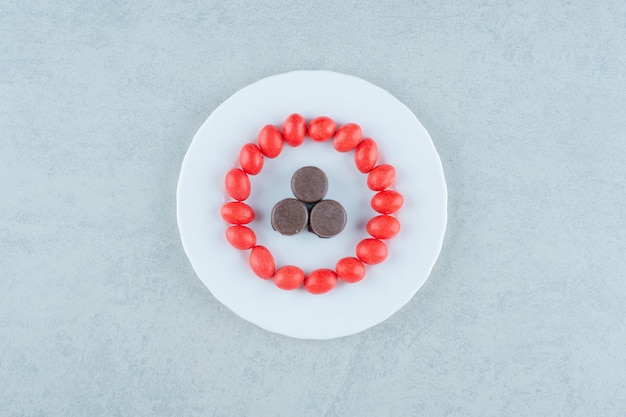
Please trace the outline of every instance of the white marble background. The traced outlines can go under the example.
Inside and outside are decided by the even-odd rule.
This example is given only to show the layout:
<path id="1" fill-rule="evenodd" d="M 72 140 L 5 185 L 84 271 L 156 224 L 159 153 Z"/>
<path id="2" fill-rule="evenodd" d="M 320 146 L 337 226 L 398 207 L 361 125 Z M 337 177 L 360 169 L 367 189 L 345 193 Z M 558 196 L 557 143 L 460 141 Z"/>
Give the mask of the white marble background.
<path id="1" fill-rule="evenodd" d="M 209 1 L 1 1 L 0 8 L 0 416 L 582 416 L 620 417 L 626 414 L 626 163 L 626 4 L 622 1 L 397 2 Z M 441 155 L 449 186 L 449 224 L 443 251 L 430 279 L 407 306 L 381 325 L 355 336 L 326 342 L 301 341 L 270 334 L 242 320 L 218 303 L 196 278 L 182 250 L 175 221 L 175 191 L 179 166 L 193 135 L 210 112 L 234 91 L 264 76 L 296 69 L 326 69 L 357 75 L 387 89 L 411 108 L 429 131 Z"/>

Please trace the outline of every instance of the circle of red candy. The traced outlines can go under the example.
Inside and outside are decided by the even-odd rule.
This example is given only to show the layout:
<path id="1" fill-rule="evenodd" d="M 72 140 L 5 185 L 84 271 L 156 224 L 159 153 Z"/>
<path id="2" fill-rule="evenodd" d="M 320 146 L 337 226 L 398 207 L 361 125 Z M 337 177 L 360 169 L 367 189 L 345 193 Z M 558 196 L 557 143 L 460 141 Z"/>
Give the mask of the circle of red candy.
<path id="1" fill-rule="evenodd" d="M 361 127 L 353 122 L 337 127 L 334 120 L 325 116 L 314 118 L 307 124 L 301 115 L 294 113 L 285 119 L 281 130 L 272 125 L 265 125 L 258 134 L 257 144 L 247 143 L 240 149 L 239 160 L 241 168 L 230 169 L 225 178 L 225 187 L 228 195 L 236 201 L 226 202 L 221 209 L 221 217 L 231 225 L 226 231 L 226 238 L 233 247 L 240 250 L 251 250 L 249 260 L 252 271 L 262 279 L 273 279 L 276 286 L 284 290 L 293 290 L 303 286 L 311 294 L 323 294 L 334 288 L 339 279 L 348 283 L 355 283 L 364 278 L 366 270 L 365 264 L 374 265 L 382 262 L 388 257 L 388 249 L 383 241 L 394 237 L 400 232 L 400 222 L 392 215 L 400 209 L 404 202 L 403 197 L 398 191 L 388 189 L 395 183 L 396 175 L 395 167 L 388 164 L 376 165 L 378 157 L 378 148 L 374 139 L 362 137 Z M 371 237 L 361 240 L 356 247 L 356 257 L 346 257 L 339 260 L 335 266 L 335 270 L 323 268 L 306 273 L 296 266 L 288 265 L 277 268 L 271 252 L 265 247 L 257 244 L 255 232 L 246 225 L 255 219 L 254 209 L 243 202 L 250 196 L 251 187 L 248 175 L 256 175 L 261 172 L 265 158 L 276 158 L 281 152 L 285 143 L 295 148 L 304 142 L 307 132 L 312 141 L 323 142 L 332 139 L 334 148 L 341 153 L 355 150 L 354 157 L 356 168 L 367 177 L 367 188 L 377 192 L 371 199 L 371 206 L 378 214 L 367 223 L 366 229 Z"/>

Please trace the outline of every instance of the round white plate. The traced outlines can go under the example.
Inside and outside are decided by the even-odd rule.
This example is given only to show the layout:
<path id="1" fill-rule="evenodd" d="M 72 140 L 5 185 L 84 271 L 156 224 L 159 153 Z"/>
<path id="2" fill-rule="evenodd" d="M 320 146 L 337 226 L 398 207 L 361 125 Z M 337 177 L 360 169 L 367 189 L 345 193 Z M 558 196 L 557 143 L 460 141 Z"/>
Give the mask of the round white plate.
<path id="1" fill-rule="evenodd" d="M 447 220 L 447 191 L 440 159 L 427 132 L 408 108 L 386 91 L 357 77 L 326 71 L 297 71 L 268 77 L 241 89 L 216 108 L 196 134 L 183 161 L 177 192 L 177 218 L 184 249 L 198 276 L 216 298 L 242 318 L 272 332 L 303 339 L 329 339 L 358 333 L 385 320 L 407 303 L 426 280 L 440 252 Z M 388 242 L 389 256 L 383 263 L 367 267 L 366 277 L 360 282 L 349 285 L 340 280 L 331 292 L 320 295 L 309 294 L 303 288 L 293 291 L 281 291 L 273 283 L 256 277 L 248 266 L 249 251 L 237 251 L 225 239 L 226 224 L 220 216 L 220 207 L 229 200 L 224 188 L 224 178 L 227 170 L 238 166 L 239 150 L 243 144 L 255 141 L 259 130 L 266 124 L 280 125 L 290 113 L 301 113 L 307 120 L 323 115 L 331 116 L 339 125 L 350 122 L 359 123 L 365 137 L 372 137 L 379 146 L 379 163 L 391 163 L 397 170 L 396 188 L 406 199 L 397 216 L 402 226 L 400 234 Z M 286 145 L 279 157 L 265 160 L 263 171 L 258 176 L 251 176 L 252 191 L 247 203 L 255 209 L 256 217 L 250 226 L 257 234 L 257 244 L 266 246 L 274 255 L 277 267 L 287 264 L 299 265 L 306 272 L 318 268 L 334 268 L 336 261 L 344 256 L 354 256 L 356 243 L 367 236 L 364 224 L 376 214 L 368 203 L 374 193 L 366 187 L 367 175 L 361 174 L 354 165 L 353 152 L 341 153 L 335 151 L 331 141 L 319 143 L 307 139 L 301 147 L 293 148 Z M 343 233 L 329 239 L 321 239 L 306 230 L 295 236 L 282 236 L 271 228 L 269 216 L 274 203 L 291 196 L 290 179 L 294 171 L 305 165 L 319 166 L 329 178 L 328 198 L 339 201 L 346 209 L 348 221 Z"/>

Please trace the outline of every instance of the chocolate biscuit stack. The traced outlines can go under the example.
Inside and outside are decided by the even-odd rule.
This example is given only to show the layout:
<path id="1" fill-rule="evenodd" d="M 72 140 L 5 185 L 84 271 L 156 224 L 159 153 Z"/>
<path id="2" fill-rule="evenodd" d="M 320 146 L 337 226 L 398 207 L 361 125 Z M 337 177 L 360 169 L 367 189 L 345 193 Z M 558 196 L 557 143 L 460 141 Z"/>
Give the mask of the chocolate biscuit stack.
<path id="1" fill-rule="evenodd" d="M 291 188 L 295 198 L 287 198 L 277 203 L 272 210 L 271 219 L 272 226 L 275 230 L 284 235 L 293 235 L 298 233 L 308 225 L 308 230 L 322 238 L 329 238 L 335 236 L 343 230 L 346 224 L 346 213 L 341 204 L 334 200 L 323 199 L 328 189 L 328 180 L 325 174 L 321 169 L 311 166 L 307 166 L 297 170 L 293 175 L 291 181 Z"/>

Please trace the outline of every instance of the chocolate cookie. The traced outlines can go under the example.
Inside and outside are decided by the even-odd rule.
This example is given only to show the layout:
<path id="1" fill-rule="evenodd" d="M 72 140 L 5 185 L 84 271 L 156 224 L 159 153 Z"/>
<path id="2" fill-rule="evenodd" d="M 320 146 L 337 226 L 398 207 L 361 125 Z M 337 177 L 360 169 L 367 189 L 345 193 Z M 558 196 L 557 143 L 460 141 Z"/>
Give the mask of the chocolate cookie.
<path id="1" fill-rule="evenodd" d="M 319 168 L 311 166 L 307 166 L 297 170 L 293 175 L 291 181 L 291 189 L 296 198 L 306 203 L 314 203 L 320 201 L 325 195 L 328 189 L 328 181 L 324 172 Z"/>
<path id="2" fill-rule="evenodd" d="M 346 224 L 347 218 L 345 210 L 341 204 L 333 200 L 323 200 L 319 202 L 311 209 L 309 223 L 309 231 L 310 231 L 323 238 L 327 238 L 332 237 L 340 233 L 344 228 Z"/>
<path id="3" fill-rule="evenodd" d="M 302 202 L 296 199 L 290 198 L 279 201 L 273 208 L 271 215 L 271 224 L 274 229 L 283 235 L 295 235 L 307 226 L 309 216 L 307 206 Z"/>

